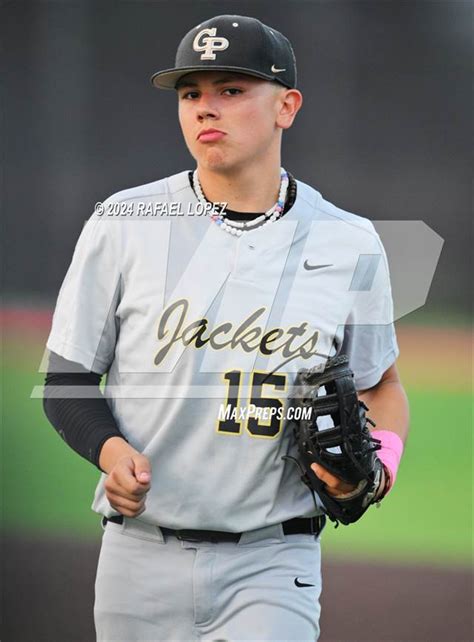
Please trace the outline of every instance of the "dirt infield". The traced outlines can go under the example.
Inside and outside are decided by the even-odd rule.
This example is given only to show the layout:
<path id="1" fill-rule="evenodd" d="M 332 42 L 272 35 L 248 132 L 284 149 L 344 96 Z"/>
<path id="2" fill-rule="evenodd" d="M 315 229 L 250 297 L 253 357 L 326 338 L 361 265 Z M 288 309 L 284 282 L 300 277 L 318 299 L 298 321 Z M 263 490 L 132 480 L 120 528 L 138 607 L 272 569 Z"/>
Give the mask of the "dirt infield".
<path id="1" fill-rule="evenodd" d="M 413 326 L 407 325 L 399 325 L 396 330 L 400 353 L 397 363 L 403 383 L 407 387 L 452 390 L 469 392 L 472 388 L 472 362 L 473 334 L 469 328 Z"/>
<path id="2" fill-rule="evenodd" d="M 357 563 L 343 563 L 326 560 L 323 567 L 322 628 L 321 642 L 467 642 L 472 639 L 471 603 L 472 596 L 472 576 L 468 570 L 445 570 L 419 567 L 387 567 Z M 3 539 L 2 575 L 4 582 L 2 640 L 6 642 L 93 642 L 95 638 L 93 622 L 93 588 L 100 543 L 86 543 L 67 539 L 45 540 L 9 535 Z"/>

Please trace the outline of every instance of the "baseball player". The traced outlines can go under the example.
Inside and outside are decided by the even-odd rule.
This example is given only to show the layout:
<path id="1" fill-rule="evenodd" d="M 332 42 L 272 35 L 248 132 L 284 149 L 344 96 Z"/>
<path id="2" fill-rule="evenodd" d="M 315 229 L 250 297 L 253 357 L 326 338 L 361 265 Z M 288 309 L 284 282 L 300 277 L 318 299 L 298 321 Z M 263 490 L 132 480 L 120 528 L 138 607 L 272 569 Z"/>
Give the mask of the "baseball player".
<path id="1" fill-rule="evenodd" d="M 300 472 L 285 455 L 296 453 L 287 411 L 291 383 L 300 367 L 324 366 L 325 359 L 341 352 L 349 356 L 357 388 L 379 430 L 383 474 L 376 492 L 379 500 L 392 488 L 408 428 L 407 401 L 395 367 L 398 349 L 393 326 L 390 282 L 384 250 L 371 222 L 332 205 L 312 187 L 296 179 L 281 163 L 281 134 L 291 126 L 303 102 L 296 85 L 296 61 L 290 42 L 279 31 L 247 16 L 221 14 L 192 28 L 179 43 L 175 67 L 154 73 L 152 85 L 177 92 L 180 128 L 195 166 L 171 176 L 114 194 L 97 207 L 82 230 L 58 297 L 47 347 L 51 353 L 44 400 L 45 412 L 66 443 L 102 471 L 91 508 L 101 516 L 103 535 L 95 585 L 94 617 L 98 641 L 318 640 L 320 608 L 320 539 L 325 520 L 323 506 L 300 480 Z M 357 489 L 315 463 L 313 469 L 335 499 L 351 496 Z M 69 394 L 54 394 L 66 384 Z M 103 395 L 98 384 L 106 373 Z"/>

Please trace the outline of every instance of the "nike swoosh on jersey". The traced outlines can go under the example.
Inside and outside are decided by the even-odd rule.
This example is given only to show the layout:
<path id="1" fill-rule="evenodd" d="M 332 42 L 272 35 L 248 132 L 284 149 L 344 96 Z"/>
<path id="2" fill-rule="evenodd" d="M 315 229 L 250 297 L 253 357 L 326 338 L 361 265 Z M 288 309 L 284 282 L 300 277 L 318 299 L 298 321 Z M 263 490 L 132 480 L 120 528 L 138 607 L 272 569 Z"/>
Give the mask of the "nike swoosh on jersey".
<path id="1" fill-rule="evenodd" d="M 304 263 L 304 268 L 307 270 L 313 270 L 320 269 L 330 267 L 334 264 L 310 265 L 306 259 Z"/>
<path id="2" fill-rule="evenodd" d="M 299 581 L 297 576 L 294 581 L 295 585 L 298 587 L 314 587 L 314 585 L 312 584 L 304 583 Z"/>
<path id="3" fill-rule="evenodd" d="M 271 70 L 274 74 L 275 73 L 286 71 L 286 69 L 280 69 L 275 67 L 275 65 L 272 65 Z"/>

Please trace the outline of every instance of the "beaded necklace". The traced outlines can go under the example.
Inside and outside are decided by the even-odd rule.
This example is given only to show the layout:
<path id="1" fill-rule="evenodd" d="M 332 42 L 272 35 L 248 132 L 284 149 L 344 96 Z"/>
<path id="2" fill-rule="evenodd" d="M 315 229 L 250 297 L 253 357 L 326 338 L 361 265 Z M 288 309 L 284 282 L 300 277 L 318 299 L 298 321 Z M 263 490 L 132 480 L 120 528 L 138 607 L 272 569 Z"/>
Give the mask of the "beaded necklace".
<path id="1" fill-rule="evenodd" d="M 285 169 L 281 167 L 281 180 L 280 189 L 277 202 L 266 212 L 252 221 L 232 221 L 226 217 L 226 212 L 211 215 L 210 218 L 223 230 L 233 235 L 241 236 L 243 232 L 263 227 L 266 223 L 274 222 L 279 219 L 282 215 L 287 194 L 289 182 L 289 176 Z M 206 202 L 206 199 L 199 181 L 197 169 L 193 174 L 193 182 L 197 196 L 199 201 Z"/>

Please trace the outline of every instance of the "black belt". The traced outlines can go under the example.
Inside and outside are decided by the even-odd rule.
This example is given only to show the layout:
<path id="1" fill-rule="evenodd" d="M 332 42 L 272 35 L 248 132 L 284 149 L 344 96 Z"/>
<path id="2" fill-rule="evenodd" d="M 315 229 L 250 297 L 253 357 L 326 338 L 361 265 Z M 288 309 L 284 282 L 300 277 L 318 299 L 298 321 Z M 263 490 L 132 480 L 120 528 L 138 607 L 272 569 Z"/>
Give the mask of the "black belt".
<path id="1" fill-rule="evenodd" d="M 164 527 L 159 527 L 162 532 L 166 535 L 172 535 L 181 540 L 194 541 L 225 541 L 238 542 L 243 533 L 236 533 L 220 531 L 187 529 L 179 530 L 171 529 Z M 321 533 L 326 523 L 326 518 L 324 514 L 310 518 L 297 518 L 291 519 L 282 523 L 283 531 L 285 535 L 292 534 L 311 534 L 317 536 Z M 108 521 L 120 524 L 123 524 L 123 515 L 117 515 L 119 516 L 103 517 L 102 522 L 104 527 Z"/>

